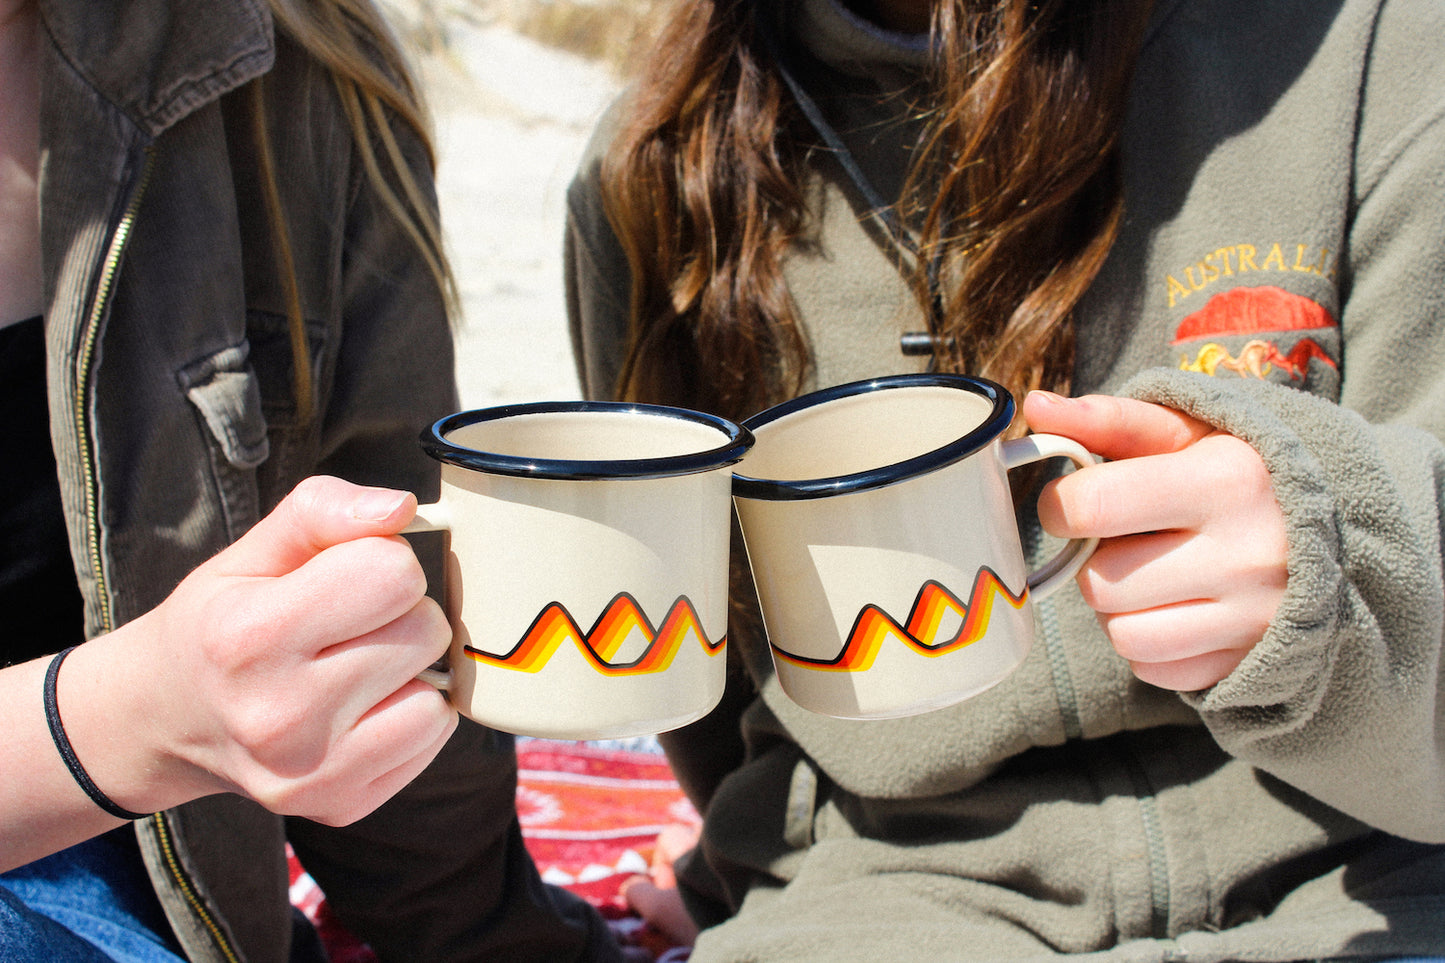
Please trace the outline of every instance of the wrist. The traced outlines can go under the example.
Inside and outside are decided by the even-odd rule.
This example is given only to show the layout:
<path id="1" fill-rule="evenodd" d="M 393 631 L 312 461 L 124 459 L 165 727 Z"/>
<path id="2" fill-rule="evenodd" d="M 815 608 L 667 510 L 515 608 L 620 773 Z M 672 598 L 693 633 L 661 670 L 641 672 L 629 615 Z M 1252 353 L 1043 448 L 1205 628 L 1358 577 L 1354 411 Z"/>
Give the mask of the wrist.
<path id="1" fill-rule="evenodd" d="M 185 760 L 175 747 L 187 726 L 178 717 L 168 694 L 176 689 L 175 678 L 145 645 L 145 617 L 76 648 L 63 662 L 55 680 L 54 702 L 76 762 L 97 790 L 121 810 L 143 815 L 166 809 L 224 789 L 213 775 Z"/>
<path id="2" fill-rule="evenodd" d="M 43 701 L 48 728 L 55 747 L 75 782 L 98 807 L 110 815 L 126 820 L 144 819 L 147 813 L 135 812 L 122 807 L 105 794 L 94 782 L 77 756 L 65 730 L 58 704 L 58 675 L 64 661 L 76 649 L 72 646 L 55 655 L 49 662 L 43 685 Z"/>

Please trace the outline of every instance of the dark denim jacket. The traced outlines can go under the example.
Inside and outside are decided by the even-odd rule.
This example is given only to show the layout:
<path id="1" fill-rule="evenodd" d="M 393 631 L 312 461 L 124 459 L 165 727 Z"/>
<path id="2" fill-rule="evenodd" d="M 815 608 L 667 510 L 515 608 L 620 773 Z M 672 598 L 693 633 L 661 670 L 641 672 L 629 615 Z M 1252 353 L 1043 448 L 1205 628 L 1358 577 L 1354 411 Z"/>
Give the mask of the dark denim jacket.
<path id="1" fill-rule="evenodd" d="M 315 472 L 412 490 L 425 502 L 435 498 L 438 472 L 416 444 L 420 428 L 456 407 L 451 337 L 442 301 L 414 248 L 369 190 L 329 79 L 294 43 L 274 38 L 269 9 L 258 0 L 42 0 L 41 219 L 52 432 L 90 637 L 129 621 L 159 603 L 185 574 L 247 529 L 302 478 Z M 284 839 L 289 839 L 349 925 L 384 954 L 413 959 L 464 959 L 502 942 L 525 948 L 506 958 L 575 959 L 583 952 L 592 918 L 563 922 L 521 848 L 512 801 L 515 762 L 509 741 L 468 723 L 427 773 L 375 815 L 341 831 L 277 817 L 236 796 L 211 797 L 137 823 L 142 850 L 173 926 L 191 959 L 279 961 L 290 955 Z M 310 344 L 316 400 L 309 420 L 295 410 L 290 347 L 268 225 L 253 169 L 253 79 L 261 75 Z M 412 143 L 411 164 L 426 172 L 421 145 Z"/>

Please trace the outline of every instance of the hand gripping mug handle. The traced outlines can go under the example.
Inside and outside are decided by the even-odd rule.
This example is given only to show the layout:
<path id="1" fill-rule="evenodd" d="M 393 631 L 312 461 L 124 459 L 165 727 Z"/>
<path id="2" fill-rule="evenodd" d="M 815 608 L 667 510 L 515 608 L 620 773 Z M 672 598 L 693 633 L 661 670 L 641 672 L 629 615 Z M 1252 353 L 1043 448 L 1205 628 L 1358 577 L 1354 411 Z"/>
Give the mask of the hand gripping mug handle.
<path id="1" fill-rule="evenodd" d="M 439 502 L 425 505 L 419 505 L 414 519 L 402 531 L 402 535 L 435 532 L 451 533 L 450 511 L 445 503 Z M 444 692 L 448 691 L 451 684 L 451 675 L 449 670 L 441 667 L 446 663 L 441 660 L 432 667 L 421 671 L 416 678 L 433 686 Z M 446 575 L 446 565 L 440 577 L 445 581 Z"/>
<path id="2" fill-rule="evenodd" d="M 1040 433 L 1004 442 L 1002 446 L 1002 457 L 1007 471 L 1054 456 L 1068 458 L 1081 468 L 1098 463 L 1098 458 L 1078 443 L 1062 436 Z M 1098 538 L 1072 539 L 1051 559 L 1028 576 L 1027 582 L 1031 593 L 1037 601 L 1046 598 L 1074 576 L 1098 546 Z"/>

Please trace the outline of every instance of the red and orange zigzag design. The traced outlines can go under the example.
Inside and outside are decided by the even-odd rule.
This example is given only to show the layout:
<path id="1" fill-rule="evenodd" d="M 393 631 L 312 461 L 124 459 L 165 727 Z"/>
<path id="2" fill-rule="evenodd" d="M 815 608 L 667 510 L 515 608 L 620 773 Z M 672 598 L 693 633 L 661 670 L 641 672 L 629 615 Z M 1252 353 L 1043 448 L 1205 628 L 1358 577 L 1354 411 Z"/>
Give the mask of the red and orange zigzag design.
<path id="1" fill-rule="evenodd" d="M 841 653 L 831 660 L 811 659 L 794 655 L 772 645 L 773 652 L 787 662 L 808 668 L 827 671 L 863 671 L 871 666 L 885 641 L 895 639 L 925 656 L 936 657 L 968 646 L 986 635 L 995 598 L 1001 597 L 1016 609 L 1021 608 L 1028 598 L 1027 585 L 1018 595 L 1011 592 L 996 573 L 987 566 L 981 566 L 976 576 L 968 602 L 964 603 L 939 582 L 931 580 L 924 583 L 911 609 L 906 626 L 902 625 L 875 604 L 865 605 L 856 619 Z M 952 611 L 963 618 L 958 632 L 948 638 L 937 640 L 945 614 Z"/>
<path id="2" fill-rule="evenodd" d="M 562 603 L 553 602 L 546 606 L 512 650 L 501 657 L 466 645 L 465 652 L 479 663 L 531 673 L 539 671 L 563 643 L 571 640 L 600 674 L 612 676 L 639 675 L 663 671 L 668 667 L 689 634 L 695 637 L 708 655 L 716 655 L 727 644 L 725 636 L 714 642 L 709 641 L 694 607 L 686 596 L 680 596 L 672 605 L 660 629 L 655 630 L 634 597 L 623 591 L 612 600 L 591 630 L 584 633 Z M 646 650 L 634 660 L 623 663 L 612 662 L 623 643 L 635 629 L 649 641 Z"/>

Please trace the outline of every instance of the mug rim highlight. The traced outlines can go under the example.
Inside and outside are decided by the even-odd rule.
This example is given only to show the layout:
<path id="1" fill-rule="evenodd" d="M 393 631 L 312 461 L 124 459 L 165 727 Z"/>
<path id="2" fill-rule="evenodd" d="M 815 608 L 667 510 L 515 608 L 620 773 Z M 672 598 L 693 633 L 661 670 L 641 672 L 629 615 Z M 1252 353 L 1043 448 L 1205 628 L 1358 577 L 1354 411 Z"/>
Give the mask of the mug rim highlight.
<path id="1" fill-rule="evenodd" d="M 739 462 L 755 442 L 749 430 L 728 419 L 687 408 L 639 403 L 599 401 L 548 401 L 505 405 L 462 411 L 442 417 L 423 430 L 419 439 L 424 452 L 443 463 L 475 471 L 515 477 L 566 480 L 652 479 L 700 473 Z M 447 434 L 457 429 L 484 422 L 529 415 L 572 412 L 621 412 L 677 419 L 717 429 L 727 438 L 718 447 L 678 455 L 633 459 L 553 459 L 511 455 L 458 445 L 447 440 Z"/>
<path id="2" fill-rule="evenodd" d="M 928 452 L 887 465 L 846 475 L 803 479 L 766 479 L 733 473 L 733 494 L 738 497 L 771 501 L 805 500 L 879 489 L 904 480 L 944 468 L 965 459 L 983 448 L 1006 430 L 1014 415 L 1015 404 L 1010 393 L 998 383 L 973 376 L 942 373 L 912 373 L 866 379 L 812 392 L 778 404 L 742 421 L 742 428 L 753 431 L 789 415 L 842 398 L 885 390 L 910 387 L 943 387 L 964 390 L 981 396 L 992 403 L 992 410 L 982 423 L 958 439 Z"/>

